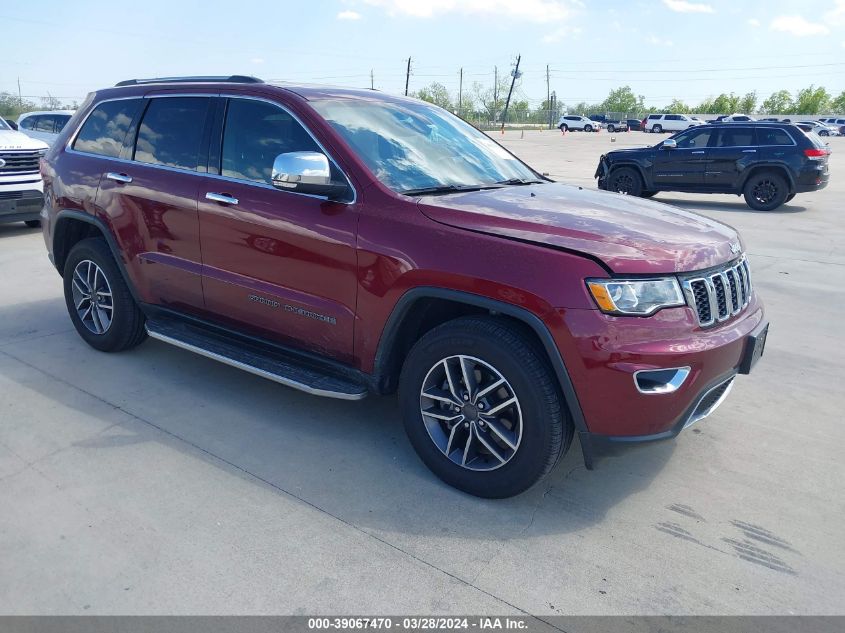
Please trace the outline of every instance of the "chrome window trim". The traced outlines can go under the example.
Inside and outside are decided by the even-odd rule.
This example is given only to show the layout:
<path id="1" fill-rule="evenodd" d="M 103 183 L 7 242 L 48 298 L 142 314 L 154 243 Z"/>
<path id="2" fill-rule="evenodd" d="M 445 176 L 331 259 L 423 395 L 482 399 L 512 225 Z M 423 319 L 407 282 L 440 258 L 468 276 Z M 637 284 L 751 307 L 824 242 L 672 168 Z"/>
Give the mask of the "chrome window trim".
<path id="1" fill-rule="evenodd" d="M 328 201 L 328 197 L 324 196 L 276 188 L 272 185 L 256 181 L 235 178 L 193 170 L 172 167 L 116 157 L 112 157 L 74 149 L 73 144 L 87 120 L 98 106 L 108 102 L 125 100 L 179 97 L 199 97 L 214 98 L 243 99 L 266 102 L 279 108 L 289 114 L 293 119 L 297 121 L 343 176 L 352 191 L 352 199 L 348 201 L 337 201 L 338 204 L 354 205 L 358 199 L 357 190 L 348 175 L 320 141 L 314 135 L 296 114 L 284 106 L 267 98 L 248 95 L 232 95 L 224 93 L 170 93 L 163 95 L 139 95 L 116 97 L 98 101 L 94 104 L 74 131 L 65 146 L 64 151 L 71 154 L 75 154 L 132 165 L 137 165 L 179 173 L 207 177 L 225 181 L 249 185 L 289 194 Z"/>

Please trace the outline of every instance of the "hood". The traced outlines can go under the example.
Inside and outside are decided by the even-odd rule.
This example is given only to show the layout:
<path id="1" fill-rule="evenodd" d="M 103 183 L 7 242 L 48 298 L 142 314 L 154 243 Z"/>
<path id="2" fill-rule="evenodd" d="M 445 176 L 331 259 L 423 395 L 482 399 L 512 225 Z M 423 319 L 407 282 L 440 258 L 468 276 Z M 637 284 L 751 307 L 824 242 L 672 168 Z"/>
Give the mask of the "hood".
<path id="1" fill-rule="evenodd" d="M 25 134 L 18 131 L 8 130 L 0 130 L 0 151 L 19 150 L 46 150 L 49 146 L 45 143 L 39 140 L 31 138 Z"/>
<path id="2" fill-rule="evenodd" d="M 721 264 L 736 258 L 741 249 L 740 237 L 733 228 L 694 213 L 659 203 L 609 192 L 590 190 L 558 183 L 547 183 L 538 185 L 517 186 L 420 198 L 419 204 L 423 213 L 433 220 L 451 226 L 556 247 L 589 255 L 604 262 L 613 272 L 627 274 L 652 274 L 696 271 Z"/>

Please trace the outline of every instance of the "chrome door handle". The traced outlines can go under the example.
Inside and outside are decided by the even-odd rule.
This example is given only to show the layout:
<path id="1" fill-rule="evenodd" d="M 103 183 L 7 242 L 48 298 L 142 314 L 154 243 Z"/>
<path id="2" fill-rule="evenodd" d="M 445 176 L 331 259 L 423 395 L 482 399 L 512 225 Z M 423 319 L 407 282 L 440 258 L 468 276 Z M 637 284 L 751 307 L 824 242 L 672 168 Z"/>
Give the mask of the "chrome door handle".
<path id="1" fill-rule="evenodd" d="M 743 153 L 755 153 L 758 151 L 755 149 L 747 149 L 743 150 Z"/>
<path id="2" fill-rule="evenodd" d="M 702 150 L 698 150 L 700 151 L 694 151 L 690 153 L 692 154 L 703 154 L 706 152 Z"/>
<path id="3" fill-rule="evenodd" d="M 124 173 L 109 172 L 104 176 L 108 179 L 117 182 L 127 184 L 132 182 L 132 177 Z"/>
<path id="4" fill-rule="evenodd" d="M 205 197 L 208 200 L 218 202 L 223 204 L 236 205 L 239 203 L 238 199 L 226 194 L 208 192 Z"/>

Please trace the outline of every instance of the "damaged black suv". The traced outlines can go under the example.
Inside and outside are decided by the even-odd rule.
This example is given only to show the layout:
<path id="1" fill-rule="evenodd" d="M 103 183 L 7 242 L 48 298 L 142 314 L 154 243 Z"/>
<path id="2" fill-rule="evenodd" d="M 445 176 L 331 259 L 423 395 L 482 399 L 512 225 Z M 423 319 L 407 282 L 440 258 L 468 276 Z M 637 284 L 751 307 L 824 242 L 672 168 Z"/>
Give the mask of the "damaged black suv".
<path id="1" fill-rule="evenodd" d="M 829 180 L 829 149 L 817 135 L 804 132 L 794 125 L 778 123 L 726 123 L 695 127 L 678 133 L 654 146 L 617 150 L 601 156 L 595 176 L 601 189 L 649 198 L 662 190 L 701 193 L 728 193 L 743 195 L 749 207 L 756 210 L 770 211 L 793 199 L 796 194 L 824 189 Z"/>

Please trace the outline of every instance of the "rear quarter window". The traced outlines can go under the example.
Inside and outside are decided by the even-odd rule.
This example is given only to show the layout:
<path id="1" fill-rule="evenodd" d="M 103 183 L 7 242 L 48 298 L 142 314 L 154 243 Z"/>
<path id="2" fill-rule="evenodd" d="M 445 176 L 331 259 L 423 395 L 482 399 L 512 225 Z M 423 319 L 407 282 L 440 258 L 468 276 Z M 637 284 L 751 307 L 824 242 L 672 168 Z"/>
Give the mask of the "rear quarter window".
<path id="1" fill-rule="evenodd" d="M 108 157 L 118 157 L 121 152 L 128 130 L 141 105 L 142 99 L 131 99 L 105 102 L 95 107 L 85 121 L 74 142 L 73 149 L 80 151 Z"/>
<path id="2" fill-rule="evenodd" d="M 785 130 L 777 129 L 767 129 L 757 128 L 757 134 L 758 144 L 762 146 L 772 146 L 793 145 L 794 143 L 792 139 Z"/>

